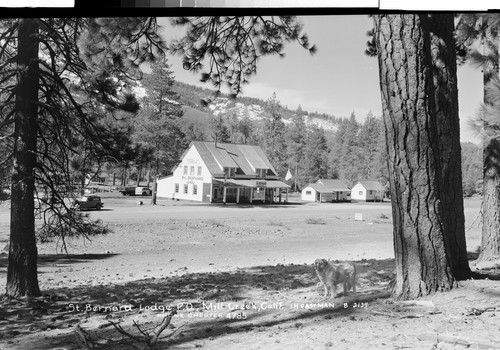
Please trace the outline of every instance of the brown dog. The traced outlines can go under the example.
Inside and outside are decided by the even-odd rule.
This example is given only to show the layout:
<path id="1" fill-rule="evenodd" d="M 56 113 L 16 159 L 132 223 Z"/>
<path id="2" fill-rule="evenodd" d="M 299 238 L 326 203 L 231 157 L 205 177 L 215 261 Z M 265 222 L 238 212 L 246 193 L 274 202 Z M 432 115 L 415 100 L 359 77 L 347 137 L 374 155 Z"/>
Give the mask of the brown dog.
<path id="1" fill-rule="evenodd" d="M 337 284 L 343 283 L 344 292 L 344 296 L 348 295 L 348 290 L 352 289 L 356 293 L 356 266 L 352 263 L 347 263 L 335 264 L 325 259 L 317 259 L 314 265 L 317 275 L 324 287 L 324 297 L 327 297 L 329 288 L 333 299 L 336 294 Z"/>

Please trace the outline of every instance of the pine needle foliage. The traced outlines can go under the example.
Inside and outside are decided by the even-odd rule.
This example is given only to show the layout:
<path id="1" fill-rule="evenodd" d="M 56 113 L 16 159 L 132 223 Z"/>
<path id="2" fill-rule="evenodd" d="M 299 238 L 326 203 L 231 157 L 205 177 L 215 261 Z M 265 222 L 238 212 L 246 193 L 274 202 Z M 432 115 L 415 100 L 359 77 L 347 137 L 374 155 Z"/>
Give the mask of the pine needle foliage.
<path id="1" fill-rule="evenodd" d="M 257 72 L 257 61 L 264 55 L 277 55 L 281 57 L 285 57 L 283 50 L 286 43 L 296 41 L 313 55 L 317 50 L 316 46 L 310 44 L 307 34 L 302 32 L 303 28 L 295 16 L 264 17 L 260 16 L 249 17 L 227 16 L 219 16 L 217 17 L 181 17 L 172 19 L 172 25 L 186 27 L 186 35 L 181 39 L 172 41 L 169 45 L 171 52 L 182 55 L 184 69 L 201 73 L 201 81 L 211 83 L 220 92 L 222 85 L 226 84 L 234 97 L 240 94 L 244 85 L 248 83 L 248 79 Z"/>

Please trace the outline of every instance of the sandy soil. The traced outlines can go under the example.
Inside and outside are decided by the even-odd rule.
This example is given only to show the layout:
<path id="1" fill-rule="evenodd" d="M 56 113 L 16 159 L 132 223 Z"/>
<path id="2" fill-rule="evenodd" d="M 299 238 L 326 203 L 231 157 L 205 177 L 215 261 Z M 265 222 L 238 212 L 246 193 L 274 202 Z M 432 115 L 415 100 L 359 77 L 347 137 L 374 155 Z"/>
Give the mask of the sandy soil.
<path id="1" fill-rule="evenodd" d="M 168 311 L 176 308 L 177 312 L 156 348 L 183 349 L 281 349 L 297 346 L 301 349 L 400 349 L 500 348 L 500 282 L 491 279 L 460 282 L 460 289 L 427 297 L 413 305 L 390 300 L 387 286 L 393 276 L 393 265 L 391 210 L 389 203 L 302 204 L 257 206 L 211 205 L 165 201 L 154 207 L 147 205 L 149 199 L 108 195 L 103 198 L 106 210 L 90 214 L 106 222 L 113 232 L 105 236 L 93 237 L 92 242 L 70 241 L 68 255 L 59 254 L 57 241 L 39 245 L 39 282 L 45 296 L 30 300 L 4 300 L 0 305 L 0 349 L 86 349 L 78 335 L 87 334 L 97 348 L 131 349 L 144 347 L 140 342 L 122 337 L 109 321 L 119 322 L 127 332 L 142 335 L 134 322 L 144 331 L 159 325 Z M 333 300 L 324 298 L 311 264 L 319 257 L 355 261 L 359 271 L 357 292 L 346 296 L 340 294 Z M 480 227 L 476 221 L 481 201 L 469 199 L 466 203 L 467 245 L 473 252 L 480 241 Z M 8 202 L 0 206 L 0 246 L 8 240 Z M 5 285 L 7 254 L 0 254 L 0 285 Z M 354 213 L 363 214 L 363 221 L 354 221 Z M 491 278 L 498 278 L 498 271 L 489 271 Z"/>

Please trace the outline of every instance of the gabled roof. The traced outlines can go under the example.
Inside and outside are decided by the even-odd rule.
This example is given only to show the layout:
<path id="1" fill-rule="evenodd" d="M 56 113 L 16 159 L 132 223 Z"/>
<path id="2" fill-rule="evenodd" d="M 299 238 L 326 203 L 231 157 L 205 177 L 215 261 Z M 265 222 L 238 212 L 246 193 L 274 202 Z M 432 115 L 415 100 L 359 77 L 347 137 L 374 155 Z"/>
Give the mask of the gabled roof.
<path id="1" fill-rule="evenodd" d="M 321 179 L 316 182 L 317 183 L 310 184 L 307 186 L 312 188 L 316 191 L 320 193 L 346 192 L 350 191 L 350 190 L 347 186 L 342 180 L 328 179 Z"/>
<path id="2" fill-rule="evenodd" d="M 212 175 L 223 173 L 223 168 L 239 168 L 246 175 L 255 175 L 255 169 L 262 169 L 270 170 L 275 174 L 277 173 L 259 146 L 235 144 L 207 142 L 197 141 L 192 141 L 191 146 L 196 148 L 200 156 Z"/>
<path id="3" fill-rule="evenodd" d="M 364 180 L 362 181 L 358 181 L 358 183 L 359 183 L 367 190 L 384 191 L 384 188 L 380 182 L 375 180 Z"/>
<path id="4" fill-rule="evenodd" d="M 333 179 L 320 179 L 315 183 L 322 184 L 328 188 L 332 188 L 340 190 L 350 190 L 347 185 L 343 180 Z"/>

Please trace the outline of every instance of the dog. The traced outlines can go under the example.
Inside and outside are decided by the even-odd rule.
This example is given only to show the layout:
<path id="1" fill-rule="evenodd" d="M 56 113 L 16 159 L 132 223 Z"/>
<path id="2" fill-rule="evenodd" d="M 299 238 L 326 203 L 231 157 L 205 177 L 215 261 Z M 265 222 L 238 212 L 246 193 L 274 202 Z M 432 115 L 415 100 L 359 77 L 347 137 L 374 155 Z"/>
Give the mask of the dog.
<path id="1" fill-rule="evenodd" d="M 336 294 L 337 284 L 343 283 L 344 292 L 344 296 L 348 295 L 348 290 L 352 289 L 356 293 L 356 266 L 352 263 L 345 263 L 335 264 L 325 259 L 316 259 L 314 265 L 314 267 L 318 277 L 324 288 L 324 293 L 323 297 L 327 297 L 330 288 L 331 296 L 333 299 Z"/>

